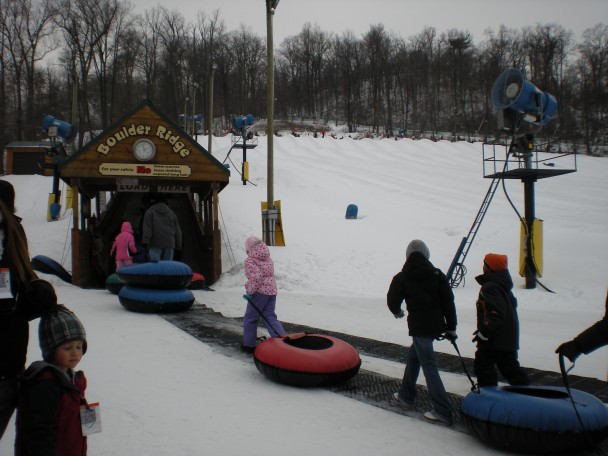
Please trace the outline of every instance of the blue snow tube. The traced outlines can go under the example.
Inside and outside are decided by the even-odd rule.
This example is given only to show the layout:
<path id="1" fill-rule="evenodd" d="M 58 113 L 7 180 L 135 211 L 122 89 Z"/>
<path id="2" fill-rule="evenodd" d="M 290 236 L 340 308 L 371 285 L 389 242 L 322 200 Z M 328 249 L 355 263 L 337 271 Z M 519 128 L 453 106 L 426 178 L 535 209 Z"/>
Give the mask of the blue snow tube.
<path id="1" fill-rule="evenodd" d="M 31 259 L 31 265 L 34 270 L 43 273 L 55 275 L 64 281 L 68 283 L 72 283 L 72 278 L 70 274 L 63 267 L 63 266 L 54 260 L 46 256 L 42 255 L 37 255 Z"/>
<path id="2" fill-rule="evenodd" d="M 592 447 L 602 442 L 608 435 L 608 409 L 604 403 L 594 396 L 579 390 L 571 389 L 572 398 L 578 412 L 578 418 L 566 389 L 562 387 L 536 386 L 510 386 L 506 387 L 482 387 L 479 392 L 471 392 L 463 400 L 461 406 L 461 414 L 469 431 L 490 446 L 514 452 L 552 454 L 570 452 Z"/>
<path id="3" fill-rule="evenodd" d="M 138 287 L 156 289 L 180 289 L 185 288 L 190 284 L 193 275 L 192 270 L 187 264 L 176 261 L 161 261 L 157 262 L 139 263 L 121 267 L 117 272 L 119 278 L 131 286 Z"/>
<path id="4" fill-rule="evenodd" d="M 126 309 L 133 312 L 146 313 L 170 313 L 181 312 L 189 309 L 193 304 L 195 299 L 192 291 L 185 289 L 177 289 L 167 290 L 140 288 L 128 285 L 122 288 L 118 294 L 120 303 Z"/>

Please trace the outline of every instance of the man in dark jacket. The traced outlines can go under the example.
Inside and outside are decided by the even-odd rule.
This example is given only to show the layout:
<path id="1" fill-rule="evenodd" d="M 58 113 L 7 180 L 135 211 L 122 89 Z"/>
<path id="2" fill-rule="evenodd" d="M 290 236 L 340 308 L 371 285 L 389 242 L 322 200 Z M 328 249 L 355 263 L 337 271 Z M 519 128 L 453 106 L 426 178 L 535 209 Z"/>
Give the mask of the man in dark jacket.
<path id="1" fill-rule="evenodd" d="M 165 197 L 161 193 L 153 196 L 151 205 L 144 215 L 143 224 L 143 232 L 142 243 L 148 247 L 148 253 L 150 261 L 169 260 L 173 260 L 174 251 L 182 248 L 182 234 L 176 214 L 167 205 Z"/>
<path id="2" fill-rule="evenodd" d="M 443 334 L 455 340 L 457 320 L 453 293 L 445 275 L 429 261 L 430 253 L 425 243 L 419 240 L 413 240 L 408 246 L 406 252 L 406 261 L 401 272 L 394 276 L 387 295 L 387 303 L 390 310 L 397 319 L 404 316 L 401 306 L 405 299 L 408 314 L 407 321 L 410 335 L 414 341 L 408 351 L 403 380 L 399 391 L 392 396 L 406 409 L 413 405 L 416 395 L 416 383 L 421 367 L 425 377 L 433 409 L 424 414 L 425 419 L 437 423 L 448 425 L 452 423 L 452 411 L 448 397 L 438 371 L 437 363 L 433 347 L 434 340 Z"/>
<path id="3" fill-rule="evenodd" d="M 480 387 L 487 386 L 496 386 L 498 379 L 495 366 L 511 385 L 529 385 L 529 380 L 527 374 L 520 366 L 518 359 L 519 339 L 519 324 L 517 310 L 517 301 L 512 292 L 513 282 L 508 269 L 508 257 L 504 255 L 490 253 L 484 257 L 483 274 L 475 278 L 481 286 L 477 302 L 477 329 L 474 334 L 473 342 L 477 342 L 477 348 L 474 361 L 474 370 Z"/>
<path id="4" fill-rule="evenodd" d="M 579 355 L 590 353 L 598 348 L 608 345 L 608 293 L 606 299 L 606 310 L 603 318 L 582 332 L 572 340 L 561 344 L 556 350 L 556 352 L 566 357 L 573 363 Z"/>

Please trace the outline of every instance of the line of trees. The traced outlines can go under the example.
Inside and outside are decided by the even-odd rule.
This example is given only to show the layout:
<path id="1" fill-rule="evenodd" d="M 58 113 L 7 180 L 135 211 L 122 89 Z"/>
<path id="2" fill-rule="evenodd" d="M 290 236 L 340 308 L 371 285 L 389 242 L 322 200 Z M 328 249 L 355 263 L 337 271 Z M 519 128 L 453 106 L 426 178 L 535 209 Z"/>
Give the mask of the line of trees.
<path id="1" fill-rule="evenodd" d="M 406 38 L 387 32 L 381 24 L 373 25 L 361 37 L 348 32 L 336 36 L 310 23 L 275 47 L 275 118 L 289 121 L 310 120 L 343 124 L 349 133 L 364 125 L 376 133 L 390 136 L 402 128 L 412 135 L 431 134 L 489 139 L 497 134 L 489 92 L 497 76 L 508 67 L 520 68 L 532 83 L 557 98 L 559 119 L 541 131 L 547 141 L 577 143 L 590 153 L 596 144 L 606 144 L 608 105 L 608 26 L 601 23 L 588 28 L 576 43 L 572 33 L 558 24 L 537 24 L 517 30 L 502 26 L 498 30 L 488 29 L 477 45 L 470 33 L 455 28 L 439 34 L 432 26 Z M 213 70 L 213 111 L 220 128 L 229 126 L 233 115 L 250 114 L 264 119 L 266 110 L 266 39 L 245 26 L 228 32 L 219 12 L 200 12 L 189 21 L 180 13 L 160 5 L 135 16 L 126 0 L 0 0 L 0 148 L 13 140 L 34 140 L 41 137 L 41 122 L 46 113 L 79 126 L 80 133 L 102 130 L 145 98 L 152 100 L 162 111 L 176 119 L 180 113 L 205 112 L 209 104 L 209 80 Z M 87 136 L 79 134 L 80 147 Z"/>

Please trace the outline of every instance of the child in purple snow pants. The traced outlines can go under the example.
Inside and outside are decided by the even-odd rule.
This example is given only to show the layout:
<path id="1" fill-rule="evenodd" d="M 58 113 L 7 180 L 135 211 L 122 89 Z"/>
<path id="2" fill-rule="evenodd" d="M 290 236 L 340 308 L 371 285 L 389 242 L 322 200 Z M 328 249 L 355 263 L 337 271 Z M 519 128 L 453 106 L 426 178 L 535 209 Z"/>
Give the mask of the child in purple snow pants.
<path id="1" fill-rule="evenodd" d="M 243 321 L 243 343 L 244 347 L 255 347 L 257 335 L 257 328 L 260 318 L 259 310 L 265 318 L 262 319 L 271 337 L 282 336 L 286 334 L 281 324 L 278 320 L 275 312 L 276 300 L 276 295 L 265 295 L 260 293 L 256 293 L 250 298 L 258 310 L 257 310 L 248 302 Z"/>
<path id="2" fill-rule="evenodd" d="M 245 287 L 248 301 L 243 324 L 243 343 L 241 348 L 246 352 L 252 353 L 256 344 L 258 322 L 261 317 L 271 337 L 284 336 L 285 332 L 277 317 L 275 312 L 277 289 L 274 273 L 274 264 L 270 257 L 270 252 L 266 244 L 257 237 L 252 236 L 246 240 L 245 245 L 247 256 L 244 265 L 244 269 L 247 280 Z"/>

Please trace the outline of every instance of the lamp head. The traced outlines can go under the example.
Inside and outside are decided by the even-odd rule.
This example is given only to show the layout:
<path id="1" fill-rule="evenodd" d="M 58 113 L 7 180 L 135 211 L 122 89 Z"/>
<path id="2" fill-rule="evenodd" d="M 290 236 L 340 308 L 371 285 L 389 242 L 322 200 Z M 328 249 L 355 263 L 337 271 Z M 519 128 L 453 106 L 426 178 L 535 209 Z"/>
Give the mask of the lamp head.
<path id="1" fill-rule="evenodd" d="M 526 80 L 522 72 L 518 69 L 514 68 L 510 68 L 502 73 L 496 80 L 492 88 L 491 95 L 491 99 L 493 106 L 507 118 L 518 119 L 539 126 L 543 126 L 549 124 L 557 112 L 557 100 L 552 95 L 543 92 L 533 84 Z"/>

